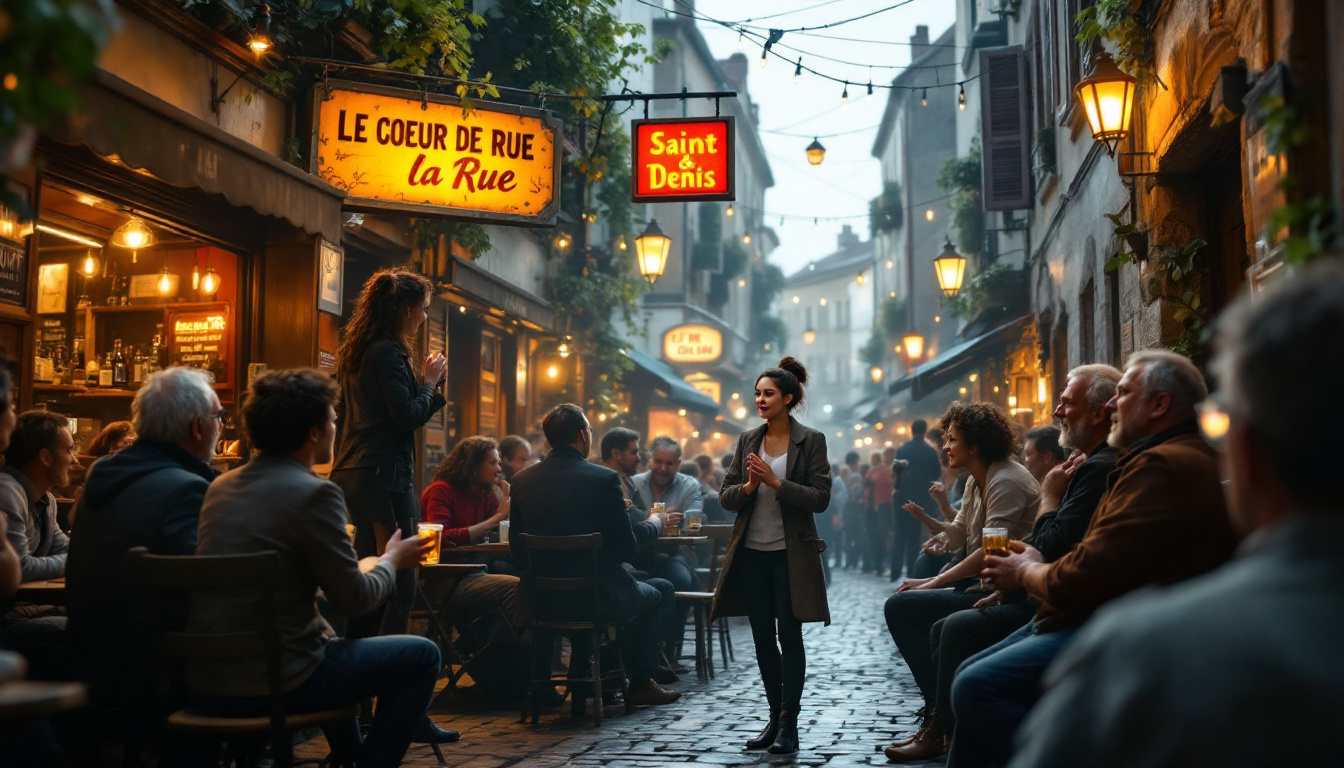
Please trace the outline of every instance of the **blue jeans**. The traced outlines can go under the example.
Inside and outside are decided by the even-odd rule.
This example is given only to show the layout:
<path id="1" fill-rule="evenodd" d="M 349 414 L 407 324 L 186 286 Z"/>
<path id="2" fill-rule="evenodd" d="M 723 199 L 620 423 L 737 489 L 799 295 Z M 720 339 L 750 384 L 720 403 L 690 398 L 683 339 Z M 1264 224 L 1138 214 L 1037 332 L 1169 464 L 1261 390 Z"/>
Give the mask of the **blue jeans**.
<path id="1" fill-rule="evenodd" d="M 1006 764 L 1011 757 L 1016 730 L 1041 695 L 1040 685 L 1046 670 L 1079 630 L 1072 628 L 1037 634 L 1035 622 L 1031 622 L 997 644 L 969 658 L 958 668 L 952 687 L 952 705 L 956 722 L 947 761 L 948 768 L 963 768 Z"/>
<path id="2" fill-rule="evenodd" d="M 642 582 L 635 582 L 636 590 L 626 605 L 620 606 L 628 609 L 617 613 L 634 616 L 627 630 L 627 656 L 629 663 L 628 673 L 632 688 L 649 682 L 652 670 L 659 662 L 659 645 L 661 634 L 665 629 L 669 607 L 673 603 L 673 584 L 662 579 L 650 579 Z M 569 677 L 579 677 L 590 673 L 593 650 L 591 633 L 579 632 L 570 636 L 572 652 Z M 538 654 L 536 676 L 542 676 L 542 665 L 549 662 L 549 654 Z M 549 639 L 541 647 L 550 648 Z"/>
<path id="3" fill-rule="evenodd" d="M 377 697 L 377 710 L 368 739 L 362 742 L 357 720 L 353 716 L 323 728 L 333 752 L 341 756 L 356 755 L 359 768 L 395 768 L 400 762 L 425 715 L 441 665 L 439 649 L 434 643 L 423 637 L 389 635 L 375 638 L 331 641 L 326 647 L 324 660 L 307 680 L 284 695 L 285 709 L 291 713 L 347 707 L 370 697 Z M 268 698 L 193 696 L 193 706 L 206 713 L 233 716 L 254 716 L 267 714 Z"/>

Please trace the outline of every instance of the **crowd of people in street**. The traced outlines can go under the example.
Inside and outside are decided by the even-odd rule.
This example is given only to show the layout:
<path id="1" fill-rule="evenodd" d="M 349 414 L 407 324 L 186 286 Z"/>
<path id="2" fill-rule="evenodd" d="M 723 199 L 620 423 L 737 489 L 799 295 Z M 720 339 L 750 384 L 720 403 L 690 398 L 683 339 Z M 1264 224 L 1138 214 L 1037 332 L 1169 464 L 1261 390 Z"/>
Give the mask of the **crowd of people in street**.
<path id="1" fill-rule="evenodd" d="M 946 758 L 948 766 L 1335 765 L 1344 706 L 1344 671 L 1335 648 L 1344 629 L 1340 448 L 1344 407 L 1319 393 L 1344 377 L 1344 267 L 1319 266 L 1231 310 L 1220 320 L 1212 371 L 1217 395 L 1193 360 L 1165 349 L 1136 352 L 1119 368 L 1092 362 L 1069 370 L 1050 424 L 1022 430 L 996 405 L 954 401 L 933 425 L 915 419 L 907 442 L 861 461 L 856 451 L 833 463 L 823 434 L 800 423 L 808 371 L 790 356 L 758 375 L 753 396 L 762 424 L 741 434 L 732 455 L 686 459 L 680 438 L 612 428 L 597 441 L 582 407 L 560 404 L 543 419 L 544 456 L 524 437 L 460 439 L 418 497 L 414 493 L 414 434 L 444 402 L 445 361 L 436 353 L 416 372 L 406 343 L 423 321 L 431 286 L 408 271 L 382 271 L 364 286 L 333 377 L 314 370 L 266 371 L 252 382 L 241 413 L 251 460 L 223 476 L 211 468 L 224 411 L 206 373 L 180 367 L 157 373 L 136 393 L 131 423 L 110 425 L 63 533 L 53 491 L 71 483 L 73 443 L 66 418 L 43 410 L 14 414 L 12 365 L 0 365 L 0 595 L 13 595 L 22 582 L 65 576 L 66 607 L 10 604 L 0 626 L 0 647 L 24 653 L 33 678 L 85 680 L 93 707 L 112 713 L 132 761 L 161 747 L 164 717 L 175 706 L 220 716 L 266 715 L 271 679 L 260 662 L 196 661 L 178 689 L 155 641 L 165 628 L 224 633 L 266 623 L 271 606 L 240 590 L 184 600 L 138 586 L 127 571 L 126 551 L 139 546 L 159 555 L 225 555 L 275 551 L 281 564 L 275 596 L 284 707 L 292 712 L 363 706 L 324 728 L 334 756 L 358 766 L 397 766 L 411 744 L 456 741 L 425 714 L 444 663 L 439 643 L 409 632 L 421 561 L 433 546 L 416 525 L 439 524 L 444 549 L 506 538 L 508 547 L 448 589 L 426 581 L 423 591 L 472 650 L 495 647 L 497 676 L 484 664 L 478 683 L 551 704 L 600 698 L 587 679 L 599 650 L 583 632 L 570 634 L 568 671 L 554 678 L 561 633 L 543 635 L 529 662 L 523 637 L 531 620 L 625 622 L 626 703 L 653 707 L 678 700 L 679 647 L 691 605 L 676 594 L 712 589 L 711 619 L 746 616 L 769 709 L 762 732 L 742 746 L 787 755 L 804 747 L 805 622 L 829 623 L 828 569 L 856 567 L 899 584 L 882 608 L 888 630 L 923 697 L 920 728 L 883 750 L 891 763 Z M 574 577 L 575 558 L 527 549 L 532 537 L 602 534 L 596 574 L 602 616 L 578 598 L 529 605 L 528 579 Z M 705 582 L 696 548 L 654 545 L 666 531 L 691 521 L 732 523 L 715 584 Z M 40 723 L 3 746 L 31 765 L 44 765 L 67 735 Z M 186 765 L 209 749 L 188 740 L 162 764 Z"/>

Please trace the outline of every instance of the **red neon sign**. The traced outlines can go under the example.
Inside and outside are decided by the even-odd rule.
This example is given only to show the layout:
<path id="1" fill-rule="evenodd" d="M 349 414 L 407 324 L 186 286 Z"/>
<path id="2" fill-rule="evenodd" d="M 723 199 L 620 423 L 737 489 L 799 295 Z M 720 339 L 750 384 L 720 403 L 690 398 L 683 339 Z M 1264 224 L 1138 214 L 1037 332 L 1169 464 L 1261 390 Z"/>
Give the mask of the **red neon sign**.
<path id="1" fill-rule="evenodd" d="M 734 146 L 735 126 L 733 117 L 636 120 L 632 127 L 632 201 L 637 202 L 730 201 L 735 199 L 734 174 Z"/>

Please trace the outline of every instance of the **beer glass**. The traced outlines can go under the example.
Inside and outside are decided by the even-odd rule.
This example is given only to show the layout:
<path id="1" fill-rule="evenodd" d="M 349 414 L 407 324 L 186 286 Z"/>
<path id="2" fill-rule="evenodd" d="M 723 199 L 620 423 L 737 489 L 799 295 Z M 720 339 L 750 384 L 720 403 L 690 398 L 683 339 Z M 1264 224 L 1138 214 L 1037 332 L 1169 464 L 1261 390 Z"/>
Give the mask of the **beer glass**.
<path id="1" fill-rule="evenodd" d="M 703 513 L 697 512 L 692 512 L 687 514 L 685 520 L 687 531 L 694 536 L 700 533 L 703 523 Z"/>
<path id="2" fill-rule="evenodd" d="M 1008 529 L 997 528 L 984 528 L 982 534 L 982 546 L 985 554 L 1002 557 L 1008 555 Z"/>
<path id="3" fill-rule="evenodd" d="M 440 559 L 442 533 L 444 526 L 440 524 L 430 523 L 419 523 L 417 527 L 417 536 L 431 540 L 432 546 L 422 554 L 420 565 L 431 565 L 438 564 Z"/>
<path id="4" fill-rule="evenodd" d="M 664 517 L 664 525 L 663 536 L 678 536 L 679 532 L 676 524 L 671 521 L 670 517 Z M 666 503 L 658 502 L 652 505 L 650 510 L 651 514 L 666 513 Z"/>

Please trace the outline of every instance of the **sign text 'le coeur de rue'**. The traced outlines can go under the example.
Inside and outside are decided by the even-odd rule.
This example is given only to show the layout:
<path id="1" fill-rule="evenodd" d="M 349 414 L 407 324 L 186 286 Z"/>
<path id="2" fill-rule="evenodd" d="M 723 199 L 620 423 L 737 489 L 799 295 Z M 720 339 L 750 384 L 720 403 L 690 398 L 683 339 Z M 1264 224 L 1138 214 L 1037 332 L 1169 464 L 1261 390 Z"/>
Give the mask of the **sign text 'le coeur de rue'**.
<path id="1" fill-rule="evenodd" d="M 706 325 L 691 324 L 674 327 L 665 332 L 663 339 L 663 354 L 665 360 L 678 363 L 706 363 L 718 361 L 723 353 L 723 333 L 717 329 Z"/>
<path id="2" fill-rule="evenodd" d="M 370 85 L 334 82 L 314 90 L 314 112 L 317 116 L 312 156 L 314 174 L 350 195 L 344 207 L 351 210 L 398 210 L 420 214 L 539 225 L 553 223 L 560 207 L 560 171 L 556 146 L 561 122 L 543 110 L 475 101 L 465 114 L 460 102 L 448 97 Z"/>
<path id="3" fill-rule="evenodd" d="M 733 117 L 635 120 L 632 125 L 632 201 L 641 202 L 730 201 L 735 199 L 734 154 L 735 128 Z"/>

